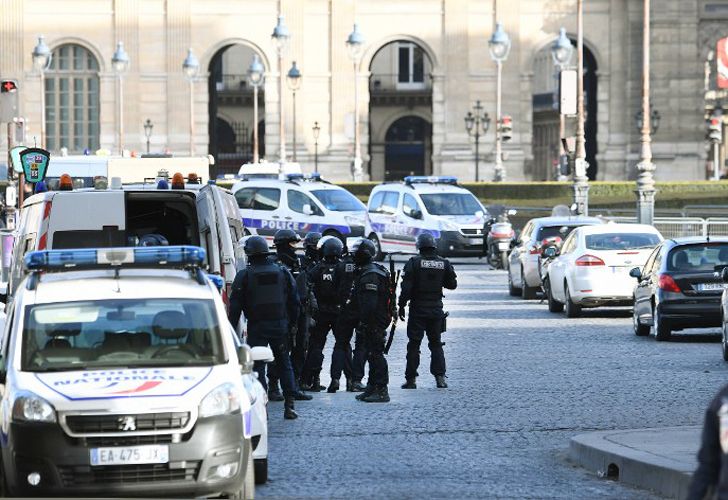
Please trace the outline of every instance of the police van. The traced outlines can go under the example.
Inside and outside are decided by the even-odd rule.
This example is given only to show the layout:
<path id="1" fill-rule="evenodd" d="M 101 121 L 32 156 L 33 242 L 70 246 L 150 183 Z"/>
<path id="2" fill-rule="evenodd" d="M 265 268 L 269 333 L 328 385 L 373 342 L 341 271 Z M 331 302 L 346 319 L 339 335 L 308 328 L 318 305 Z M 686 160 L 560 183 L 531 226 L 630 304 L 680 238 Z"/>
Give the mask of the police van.
<path id="1" fill-rule="evenodd" d="M 218 290 L 202 269 L 205 259 L 203 248 L 188 246 L 35 251 L 24 256 L 26 275 L 9 310 L 0 348 L 0 454 L 3 481 L 7 496 L 160 496 L 195 497 L 222 494 L 237 498 L 253 498 L 254 486 L 251 434 L 251 395 L 246 389 L 255 357 L 249 346 L 237 344 Z"/>
<path id="2" fill-rule="evenodd" d="M 322 180 L 318 174 L 288 174 L 285 180 L 253 178 L 244 178 L 235 183 L 232 188 L 242 218 L 246 233 L 261 235 L 271 242 L 275 233 L 281 229 L 291 229 L 302 235 L 314 231 L 338 237 L 344 242 L 364 236 L 366 221 L 366 206 L 345 189 Z"/>
<path id="3" fill-rule="evenodd" d="M 439 254 L 445 256 L 482 255 L 484 233 L 483 229 L 487 211 L 476 197 L 468 190 L 458 185 L 456 178 L 447 176 L 407 176 L 403 182 L 381 184 L 373 188 L 368 201 L 368 222 L 366 232 L 367 236 L 377 247 L 378 258 L 387 253 L 396 252 L 415 253 L 415 241 L 418 235 L 425 232 L 432 234 L 437 241 Z"/>

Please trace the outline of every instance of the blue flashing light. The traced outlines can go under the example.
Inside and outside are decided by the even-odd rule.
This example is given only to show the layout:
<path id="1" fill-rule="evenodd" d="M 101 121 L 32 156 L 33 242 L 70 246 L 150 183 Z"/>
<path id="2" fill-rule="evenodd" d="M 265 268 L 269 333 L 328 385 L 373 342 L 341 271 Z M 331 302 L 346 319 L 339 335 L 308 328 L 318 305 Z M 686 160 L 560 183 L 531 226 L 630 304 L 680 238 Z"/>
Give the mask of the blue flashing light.
<path id="1" fill-rule="evenodd" d="M 218 275 L 208 274 L 207 277 L 216 287 L 218 291 L 222 292 L 223 288 L 224 288 L 225 284 L 224 278 Z"/>
<path id="2" fill-rule="evenodd" d="M 189 267 L 201 267 L 205 261 L 206 253 L 204 249 L 196 246 L 168 246 L 161 247 L 117 248 L 83 249 L 35 251 L 27 254 L 24 259 L 24 266 L 27 271 L 41 271 L 66 270 L 76 268 L 128 267 L 145 267 L 152 268 L 160 266 Z"/>
<path id="3" fill-rule="evenodd" d="M 454 185 L 457 184 L 457 177 L 451 176 L 408 176 L 403 179 L 406 184 L 422 183 L 437 184 L 450 184 Z"/>
<path id="4" fill-rule="evenodd" d="M 321 181 L 321 173 L 290 173 L 286 175 L 286 179 L 290 181 L 298 180 L 313 181 Z"/>
<path id="5" fill-rule="evenodd" d="M 167 181 L 164 179 L 160 179 L 157 184 L 156 190 L 157 189 L 161 190 L 165 190 L 169 189 L 169 185 Z"/>

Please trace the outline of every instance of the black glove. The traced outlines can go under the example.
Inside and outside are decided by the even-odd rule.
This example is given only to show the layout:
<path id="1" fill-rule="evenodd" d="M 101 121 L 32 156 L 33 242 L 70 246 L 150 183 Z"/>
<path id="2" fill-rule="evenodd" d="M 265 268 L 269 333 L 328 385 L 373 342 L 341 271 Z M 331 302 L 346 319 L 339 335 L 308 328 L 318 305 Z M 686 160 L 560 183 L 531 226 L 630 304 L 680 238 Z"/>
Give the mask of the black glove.
<path id="1" fill-rule="evenodd" d="M 405 319 L 405 307 L 403 306 L 399 306 L 398 313 L 399 319 L 402 321 L 406 320 Z"/>

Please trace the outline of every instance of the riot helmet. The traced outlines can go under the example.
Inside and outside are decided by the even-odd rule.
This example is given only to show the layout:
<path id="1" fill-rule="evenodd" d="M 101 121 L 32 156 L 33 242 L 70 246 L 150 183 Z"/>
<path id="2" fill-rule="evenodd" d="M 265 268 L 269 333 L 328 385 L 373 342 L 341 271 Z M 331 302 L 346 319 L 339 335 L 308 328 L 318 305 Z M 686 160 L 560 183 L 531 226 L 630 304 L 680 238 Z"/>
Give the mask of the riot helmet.
<path id="1" fill-rule="evenodd" d="M 418 235 L 416 241 L 416 247 L 419 252 L 425 249 L 436 249 L 437 247 L 435 240 L 432 234 L 428 232 L 423 232 Z"/>
<path id="2" fill-rule="evenodd" d="M 357 238 L 352 241 L 352 242 L 348 249 L 348 253 L 352 255 L 353 256 L 356 252 L 360 245 L 364 239 L 365 238 Z"/>
<path id="3" fill-rule="evenodd" d="M 316 250 L 318 244 L 322 237 L 321 233 L 317 232 L 310 232 L 306 234 L 303 243 L 304 247 L 307 252 L 311 252 Z"/>
<path id="4" fill-rule="evenodd" d="M 301 241 L 300 237 L 295 231 L 288 229 L 280 229 L 275 233 L 274 238 L 274 245 L 277 247 L 287 245 L 291 243 L 296 243 Z"/>
<path id="5" fill-rule="evenodd" d="M 362 239 L 362 240 L 354 251 L 354 260 L 357 265 L 364 265 L 370 263 L 376 254 L 376 248 L 374 244 L 370 240 L 366 239 Z"/>
<path id="6" fill-rule="evenodd" d="M 244 249 L 245 253 L 248 257 L 263 256 L 270 254 L 267 241 L 262 236 L 254 235 L 247 238 L 244 244 Z"/>
<path id="7" fill-rule="evenodd" d="M 138 246 L 146 247 L 149 246 L 168 246 L 169 244 L 168 240 L 163 235 L 155 233 L 150 233 L 142 236 L 139 240 Z"/>
<path id="8" fill-rule="evenodd" d="M 323 258 L 328 260 L 337 259 L 342 256 L 343 248 L 343 243 L 337 237 L 331 237 L 324 242 L 321 248 L 321 251 Z"/>

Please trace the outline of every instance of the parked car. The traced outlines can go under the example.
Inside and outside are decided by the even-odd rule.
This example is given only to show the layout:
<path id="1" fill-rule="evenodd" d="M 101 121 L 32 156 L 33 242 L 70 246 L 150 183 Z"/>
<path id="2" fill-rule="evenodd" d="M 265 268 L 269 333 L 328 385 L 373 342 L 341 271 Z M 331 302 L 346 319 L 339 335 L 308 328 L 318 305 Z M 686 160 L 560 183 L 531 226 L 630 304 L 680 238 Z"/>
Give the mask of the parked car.
<path id="1" fill-rule="evenodd" d="M 616 306 L 633 305 L 633 281 L 630 276 L 630 270 L 636 265 L 643 266 L 651 252 L 663 239 L 660 233 L 652 225 L 611 223 L 605 225 L 576 228 L 564 241 L 558 256 L 549 266 L 544 287 L 551 312 L 559 312 L 565 309 L 567 317 L 577 317 L 583 307 Z"/>
<path id="2" fill-rule="evenodd" d="M 534 299 L 541 286 L 541 279 L 539 267 L 539 260 L 542 244 L 545 239 L 557 236 L 565 239 L 575 228 L 586 225 L 598 225 L 603 223 L 602 219 L 580 216 L 553 216 L 531 219 L 524 227 L 516 241 L 516 245 L 509 255 L 508 264 L 508 284 L 510 296 L 520 296 L 525 299 Z"/>
<path id="3" fill-rule="evenodd" d="M 643 267 L 635 267 L 630 273 L 638 282 L 634 289 L 634 302 L 633 322 L 635 335 L 646 336 L 653 330 L 656 339 L 661 341 L 670 339 L 672 331 L 690 328 L 708 328 L 721 326 L 721 296 L 724 286 L 720 276 L 714 271 L 728 265 L 728 238 L 724 237 L 692 237 L 666 240 L 653 251 Z"/>

